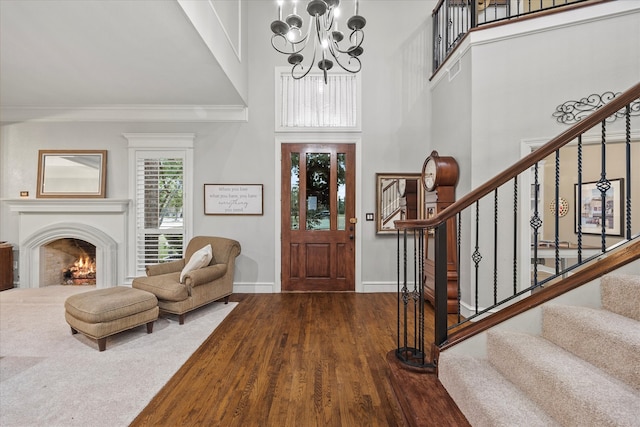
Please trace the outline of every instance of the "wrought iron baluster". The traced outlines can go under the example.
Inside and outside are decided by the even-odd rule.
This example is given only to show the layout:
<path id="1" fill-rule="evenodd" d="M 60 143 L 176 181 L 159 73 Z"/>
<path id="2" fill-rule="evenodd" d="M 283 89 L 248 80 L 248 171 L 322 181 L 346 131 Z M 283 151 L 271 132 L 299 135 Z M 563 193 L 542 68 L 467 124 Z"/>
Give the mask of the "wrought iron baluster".
<path id="1" fill-rule="evenodd" d="M 397 256 L 396 255 L 397 261 L 397 336 L 397 348 L 400 349 L 401 347 L 401 309 L 401 297 L 402 293 L 401 282 L 401 266 L 400 255 L 401 257 L 400 244 L 401 239 L 400 236 L 400 230 L 398 230 L 396 234 L 397 238 L 396 250 Z"/>
<path id="2" fill-rule="evenodd" d="M 498 263 L 497 258 L 498 260 L 498 188 L 494 192 L 494 255 L 493 286 L 493 290 L 494 304 L 498 304 L 497 303 L 498 272 Z"/>
<path id="3" fill-rule="evenodd" d="M 630 104 L 626 106 L 625 122 L 626 164 L 626 213 L 625 217 L 626 221 L 626 239 L 630 240 L 632 235 L 631 232 L 631 220 L 632 214 L 631 205 L 632 207 L 631 189 L 633 184 L 631 178 L 631 127 L 630 123 L 631 111 L 631 106 Z"/>
<path id="4" fill-rule="evenodd" d="M 475 265 L 475 311 L 477 315 L 479 308 L 479 264 L 482 258 L 482 257 L 479 251 L 479 201 L 476 201 L 475 208 L 475 250 L 472 255 L 472 259 Z"/>
<path id="5" fill-rule="evenodd" d="M 533 278 L 534 286 L 538 286 L 538 266 L 537 268 L 538 260 L 538 231 L 542 224 L 542 222 L 539 216 L 538 208 L 539 198 L 539 170 L 538 172 L 539 163 L 534 164 L 534 211 L 532 217 L 530 221 L 530 225 L 533 230 L 533 243 L 534 255 Z"/>
<path id="6" fill-rule="evenodd" d="M 418 236 L 417 245 L 419 249 L 418 252 L 418 259 L 419 267 L 416 279 L 419 283 L 419 287 L 418 300 L 420 316 L 420 349 L 422 365 L 425 364 L 425 329 L 424 324 L 425 306 L 423 273 L 424 257 L 424 229 L 418 229 Z"/>
<path id="7" fill-rule="evenodd" d="M 582 133 L 578 137 L 578 154 L 577 152 L 578 182 L 576 188 L 577 195 L 576 196 L 576 206 L 577 212 L 575 213 L 576 217 L 576 230 L 577 234 L 578 256 L 578 263 L 582 263 L 582 191 L 582 154 L 583 156 Z"/>
<path id="8" fill-rule="evenodd" d="M 603 120 L 601 130 L 601 176 L 599 181 L 597 182 L 596 187 L 600 192 L 601 196 L 600 216 L 601 226 L 601 248 L 602 252 L 606 252 L 606 193 L 611 188 L 611 184 L 606 177 L 606 120 Z"/>
<path id="9" fill-rule="evenodd" d="M 554 239 L 555 247 L 555 274 L 558 275 L 560 271 L 559 239 L 559 210 L 560 206 L 559 199 L 559 192 L 560 176 L 559 172 L 560 166 L 560 150 L 556 150 L 555 157 L 555 193 L 554 197 L 555 207 L 554 217 L 555 227 Z"/>
<path id="10" fill-rule="evenodd" d="M 424 364 L 424 315 L 422 303 L 422 293 L 419 284 L 417 268 L 418 262 L 419 250 L 418 246 L 419 242 L 416 236 L 416 229 L 413 230 L 414 246 L 414 288 L 412 296 L 414 308 L 414 348 L 418 349 L 416 355 L 420 360 L 421 364 Z"/>
<path id="11" fill-rule="evenodd" d="M 517 247 L 518 241 L 516 236 L 518 236 L 518 175 L 514 179 L 514 194 L 513 225 L 513 286 L 513 294 L 517 294 L 517 282 L 518 284 L 517 271 L 518 266 L 517 259 Z"/>

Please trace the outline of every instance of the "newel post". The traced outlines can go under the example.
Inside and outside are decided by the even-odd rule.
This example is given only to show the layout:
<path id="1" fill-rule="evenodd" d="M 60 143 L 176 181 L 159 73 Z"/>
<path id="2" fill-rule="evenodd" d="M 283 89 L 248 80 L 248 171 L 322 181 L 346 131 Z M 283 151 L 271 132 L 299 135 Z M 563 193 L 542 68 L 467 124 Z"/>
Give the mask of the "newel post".
<path id="1" fill-rule="evenodd" d="M 435 228 L 435 261 L 435 270 L 434 274 L 435 278 L 435 283 L 434 298 L 435 304 L 434 345 L 439 346 L 447 340 L 447 315 L 448 311 L 447 304 L 447 221 L 443 221 L 440 225 Z"/>

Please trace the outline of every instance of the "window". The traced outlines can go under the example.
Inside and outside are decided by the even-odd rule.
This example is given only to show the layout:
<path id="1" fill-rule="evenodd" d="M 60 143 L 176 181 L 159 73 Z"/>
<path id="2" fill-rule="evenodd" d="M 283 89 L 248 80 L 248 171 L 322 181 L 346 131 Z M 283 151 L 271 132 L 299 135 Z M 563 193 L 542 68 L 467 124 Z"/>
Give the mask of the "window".
<path id="1" fill-rule="evenodd" d="M 159 263 L 183 258 L 183 244 L 185 240 L 184 207 L 184 157 L 177 156 L 175 152 L 167 156 L 144 152 L 138 152 L 136 159 L 136 270 L 144 270 L 146 265 Z"/>
<path id="2" fill-rule="evenodd" d="M 344 73 L 329 74 L 326 85 L 323 75 L 312 72 L 303 79 L 297 80 L 292 77 L 290 68 L 278 68 L 276 87 L 276 131 L 316 131 L 320 129 L 338 131 L 360 131 L 359 88 L 360 84 L 359 75 Z"/>
<path id="3" fill-rule="evenodd" d="M 193 152 L 194 134 L 156 134 L 124 134 L 129 142 L 130 199 L 135 202 L 131 220 L 133 232 L 129 234 L 129 247 L 134 248 L 128 256 L 129 276 L 137 277 L 145 274 L 145 266 L 183 258 L 184 245 L 191 239 L 193 194 L 192 188 Z"/>

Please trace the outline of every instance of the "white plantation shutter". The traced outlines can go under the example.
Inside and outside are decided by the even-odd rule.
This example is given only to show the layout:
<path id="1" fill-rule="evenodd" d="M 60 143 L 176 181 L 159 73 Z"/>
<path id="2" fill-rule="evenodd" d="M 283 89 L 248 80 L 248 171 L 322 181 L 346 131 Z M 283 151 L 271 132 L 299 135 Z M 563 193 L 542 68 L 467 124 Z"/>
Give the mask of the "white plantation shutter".
<path id="1" fill-rule="evenodd" d="M 310 74 L 299 80 L 294 79 L 290 74 L 284 73 L 281 76 L 281 122 L 279 126 L 284 129 L 299 128 L 353 128 L 357 126 L 357 77 L 351 74 L 347 75 L 328 75 L 326 85 L 323 76 Z"/>
<path id="2" fill-rule="evenodd" d="M 136 269 L 143 272 L 146 265 L 155 264 L 182 258 L 185 235 L 184 212 L 184 156 L 179 152 L 171 153 L 151 152 L 139 151 L 136 156 L 136 182 L 135 187 L 136 209 Z"/>

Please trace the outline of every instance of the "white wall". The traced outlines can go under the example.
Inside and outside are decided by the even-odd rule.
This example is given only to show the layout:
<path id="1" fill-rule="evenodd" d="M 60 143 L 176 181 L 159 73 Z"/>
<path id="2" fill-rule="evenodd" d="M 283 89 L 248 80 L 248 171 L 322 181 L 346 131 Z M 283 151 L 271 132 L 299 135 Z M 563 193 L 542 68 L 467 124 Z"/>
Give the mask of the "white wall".
<path id="1" fill-rule="evenodd" d="M 434 147 L 443 155 L 454 155 L 459 162 L 461 178 L 457 190 L 458 197 L 486 182 L 520 158 L 522 141 L 530 139 L 551 139 L 569 127 L 557 123 L 552 115 L 557 106 L 565 102 L 608 91 L 621 92 L 640 81 L 640 2 L 620 1 L 592 5 L 561 13 L 472 32 L 434 78 L 432 88 L 434 109 L 431 132 Z M 473 277 L 470 260 L 472 248 L 463 247 L 461 257 L 462 277 Z M 473 294 L 469 280 L 462 280 L 462 300 L 469 303 Z M 493 242 L 493 227 L 482 227 L 480 241 Z M 493 248 L 481 248 L 484 264 L 493 264 L 488 258 Z M 460 72 L 451 80 L 447 70 L 456 68 L 455 60 L 460 62 Z M 499 263 L 510 268 L 512 254 L 506 253 Z M 462 225 L 469 233 L 473 228 L 469 221 Z M 502 206 L 512 207 L 510 203 L 502 202 Z M 493 213 L 480 213 L 486 217 Z"/>
<path id="2" fill-rule="evenodd" d="M 237 292 L 258 292 L 271 291 L 279 274 L 272 252 L 278 238 L 275 231 L 276 175 L 281 172 L 275 159 L 278 152 L 274 130 L 274 68 L 286 64 L 286 59 L 271 48 L 269 27 L 276 3 L 269 1 L 248 1 L 248 41 L 242 48 L 248 50 L 248 95 L 249 119 L 247 123 L 51 123 L 39 122 L 3 123 L 0 132 L 0 199 L 16 199 L 21 190 L 28 190 L 31 198 L 35 197 L 38 149 L 108 149 L 107 198 L 128 198 L 127 154 L 125 133 L 195 133 L 194 162 L 194 234 L 212 234 L 228 236 L 241 242 L 243 252 L 238 259 L 235 279 Z M 356 288 L 368 291 L 396 289 L 396 238 L 375 236 L 375 222 L 364 222 L 364 212 L 375 212 L 375 172 L 419 172 L 424 159 L 430 151 L 429 132 L 429 94 L 428 89 L 430 30 L 430 15 L 434 1 L 395 1 L 392 9 L 384 2 L 362 2 L 360 12 L 367 20 L 362 73 L 363 129 L 361 137 L 361 161 L 359 165 L 360 205 L 358 232 L 361 254 L 361 282 Z M 258 183 L 264 185 L 264 216 L 204 216 L 202 193 L 204 183 Z M 0 239 L 16 244 L 17 218 L 2 205 L 0 212 Z"/>

